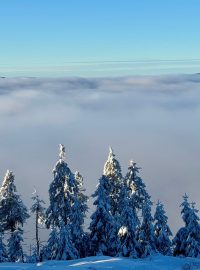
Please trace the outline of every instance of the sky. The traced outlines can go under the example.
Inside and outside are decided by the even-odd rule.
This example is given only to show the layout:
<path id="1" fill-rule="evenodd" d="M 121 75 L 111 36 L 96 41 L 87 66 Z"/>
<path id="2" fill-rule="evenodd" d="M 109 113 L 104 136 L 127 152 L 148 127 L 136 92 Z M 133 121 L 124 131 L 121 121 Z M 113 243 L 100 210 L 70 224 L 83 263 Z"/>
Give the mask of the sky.
<path id="1" fill-rule="evenodd" d="M 7 0 L 2 0 L 0 12 L 0 36 L 1 40 L 0 61 L 0 76 L 7 76 L 89 76 L 119 76 L 127 75 L 179 73 L 198 72 L 200 63 L 200 53 L 199 49 L 200 37 L 198 33 L 200 26 L 199 12 L 200 8 L 200 0 L 171 0 L 167 1 L 153 0 L 142 0 L 138 1 L 132 0 L 111 0 L 107 1 L 79 0 L 21 0 L 17 1 Z"/>
<path id="2" fill-rule="evenodd" d="M 153 201 L 156 203 L 158 199 L 164 203 L 169 219 L 169 223 L 174 233 L 182 225 L 179 206 L 186 191 L 191 201 L 195 201 L 200 210 L 199 188 L 200 132 L 199 122 L 200 118 L 200 37 L 199 33 L 200 25 L 199 11 L 200 1 L 196 0 L 150 1 L 117 0 L 101 1 L 83 0 L 60 0 L 54 1 L 48 0 L 21 0 L 15 1 L 1 1 L 0 16 L 0 176 L 2 180 L 7 169 L 14 171 L 17 188 L 27 206 L 31 204 L 30 197 L 35 187 L 48 206 L 48 188 L 53 179 L 52 170 L 58 158 L 59 143 L 65 144 L 67 154 L 67 163 L 73 172 L 79 170 L 83 176 L 88 196 L 93 193 L 100 177 L 108 154 L 108 147 L 112 146 L 125 176 L 131 158 L 142 168 L 140 175 L 146 184 Z M 25 231 L 29 232 L 32 226 L 30 222 Z M 93 205 L 90 199 L 89 206 Z"/>

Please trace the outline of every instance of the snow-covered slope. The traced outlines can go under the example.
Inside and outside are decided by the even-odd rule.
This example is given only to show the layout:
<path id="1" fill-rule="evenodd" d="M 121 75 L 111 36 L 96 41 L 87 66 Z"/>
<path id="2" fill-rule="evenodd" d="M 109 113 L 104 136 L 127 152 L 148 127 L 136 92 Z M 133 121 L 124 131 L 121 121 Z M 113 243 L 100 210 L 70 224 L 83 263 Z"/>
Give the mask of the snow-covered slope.
<path id="1" fill-rule="evenodd" d="M 200 269 L 200 259 L 186 258 L 179 258 L 163 256 L 157 256 L 151 257 L 144 259 L 138 259 L 114 258 L 103 256 L 98 256 L 94 257 L 90 257 L 78 260 L 66 261 L 51 261 L 35 264 L 10 263 L 0 263 L 0 270 L 61 270 L 76 270 L 80 269 L 85 270 L 99 270 L 103 269 L 112 270 L 191 270 Z"/>

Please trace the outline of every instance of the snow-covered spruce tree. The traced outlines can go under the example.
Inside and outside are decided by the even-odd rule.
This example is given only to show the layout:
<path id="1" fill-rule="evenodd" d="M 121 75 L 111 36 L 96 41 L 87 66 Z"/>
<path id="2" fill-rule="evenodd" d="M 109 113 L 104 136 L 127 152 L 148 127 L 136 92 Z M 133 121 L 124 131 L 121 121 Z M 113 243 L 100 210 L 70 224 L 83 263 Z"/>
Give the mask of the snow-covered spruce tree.
<path id="1" fill-rule="evenodd" d="M 96 198 L 94 202 L 96 209 L 94 213 L 92 214 L 91 218 L 92 220 L 89 227 L 91 234 L 90 233 L 92 255 L 116 255 L 118 244 L 119 246 L 117 235 L 118 230 L 114 219 L 110 212 L 111 209 L 109 191 L 109 179 L 105 175 L 101 175 L 103 176 L 99 179 L 99 183 L 97 189 L 92 197 Z"/>
<path id="2" fill-rule="evenodd" d="M 121 211 L 120 215 L 121 227 L 119 231 L 120 244 L 119 251 L 119 255 L 125 256 L 126 257 L 137 258 L 138 256 L 138 252 L 137 231 L 140 223 L 136 213 L 136 207 L 134 207 L 133 202 L 133 200 L 131 204 L 130 194 L 128 194 L 127 178 L 125 178 L 124 184 L 122 188 L 121 195 L 124 198 L 121 202 Z M 135 194 L 131 194 L 132 197 Z"/>
<path id="3" fill-rule="evenodd" d="M 50 185 L 49 192 L 50 205 L 46 212 L 46 224 L 47 228 L 58 228 L 59 240 L 62 245 L 59 245 L 59 249 L 58 253 L 56 257 L 59 259 L 63 258 L 62 252 L 67 253 L 66 248 L 70 248 L 75 251 L 74 243 L 71 242 L 72 235 L 71 235 L 71 229 L 73 225 L 74 219 L 74 215 L 73 210 L 73 206 L 76 201 L 76 197 L 78 193 L 77 181 L 74 175 L 69 168 L 65 160 L 65 147 L 62 145 L 60 145 L 60 150 L 59 159 L 54 168 L 53 173 L 54 177 L 53 181 Z M 71 258 L 73 260 L 76 253 L 78 257 L 78 251 L 72 253 L 75 254 Z M 70 233 L 70 236 L 64 236 L 64 232 Z M 69 249 L 69 253 L 67 256 L 68 259 L 70 259 L 70 255 L 71 253 Z M 71 240 L 67 242 L 66 238 L 67 237 Z M 66 243 L 67 247 L 64 247 L 64 243 Z M 70 230 L 69 228 L 67 225 L 70 225 Z M 70 247 L 69 243 L 71 243 L 71 247 Z M 46 248 L 48 251 L 48 246 Z M 60 249 L 63 248 L 63 251 Z"/>
<path id="4" fill-rule="evenodd" d="M 119 202 L 120 198 L 119 198 L 122 185 L 122 180 L 123 178 L 121 172 L 121 168 L 119 163 L 115 156 L 111 147 L 109 149 L 109 153 L 108 158 L 104 166 L 104 173 L 103 173 L 109 181 L 108 191 L 109 191 L 110 200 L 111 206 L 111 210 L 110 208 L 111 213 L 116 220 L 116 222 L 119 216 Z"/>
<path id="5" fill-rule="evenodd" d="M 38 195 L 36 190 L 35 190 L 32 197 L 33 203 L 33 204 L 30 210 L 35 216 L 35 237 L 36 243 L 35 256 L 36 256 L 35 260 L 38 261 L 39 261 L 40 253 L 40 246 L 39 229 L 39 225 L 44 224 L 45 220 L 45 209 L 43 205 L 45 204 L 43 200 L 40 199 Z"/>
<path id="6" fill-rule="evenodd" d="M 46 225 L 48 229 L 51 226 L 60 227 L 63 221 L 65 225 L 70 223 L 70 218 L 72 214 L 72 206 L 74 199 L 74 188 L 76 187 L 76 183 L 74 175 L 69 168 L 65 160 L 65 149 L 63 145 L 60 145 L 59 159 L 56 164 L 53 170 L 53 177 L 54 175 L 53 181 L 50 185 L 49 192 L 49 196 L 50 204 L 46 212 Z"/>
<path id="7" fill-rule="evenodd" d="M 21 244 L 23 240 L 22 235 L 23 235 L 23 231 L 21 228 L 24 224 L 26 220 L 29 216 L 27 209 L 23 203 L 20 197 L 17 193 L 16 187 L 14 183 L 14 176 L 11 171 L 7 171 L 0 189 L 0 221 L 1 227 L 3 232 L 10 231 L 11 235 L 8 241 L 8 259 L 13 262 L 14 261 L 23 261 L 23 252 Z"/>
<path id="8" fill-rule="evenodd" d="M 200 227 L 199 222 L 198 211 L 199 210 L 195 209 L 195 203 L 192 203 L 192 206 L 190 212 L 189 223 L 187 227 L 188 227 L 188 231 L 189 233 L 187 241 L 186 254 L 187 257 L 200 257 Z"/>
<path id="9" fill-rule="evenodd" d="M 188 201 L 188 196 L 185 194 L 183 197 L 184 200 L 182 204 L 181 203 L 182 210 L 181 212 L 183 220 L 185 224 L 185 226 L 180 229 L 177 233 L 173 241 L 174 246 L 174 255 L 177 256 L 181 256 L 179 255 L 190 257 L 199 257 L 200 255 L 200 231 L 199 218 L 197 214 L 198 210 L 195 209 L 195 205 L 193 202 L 191 207 Z"/>
<path id="10" fill-rule="evenodd" d="M 139 256 L 142 258 L 149 256 L 156 252 L 155 240 L 153 224 L 153 218 L 151 214 L 151 209 L 152 203 L 149 196 L 148 196 L 143 203 L 142 214 L 142 222 L 138 232 Z"/>
<path id="11" fill-rule="evenodd" d="M 6 246 L 3 241 L 3 234 L 0 229 L 0 263 L 2 262 L 6 262 L 8 260 Z"/>
<path id="12" fill-rule="evenodd" d="M 75 172 L 75 177 L 76 185 L 74 189 L 74 201 L 72 207 L 72 215 L 70 220 L 71 228 L 71 235 L 72 241 L 79 254 L 79 257 L 84 257 L 86 254 L 84 239 L 85 239 L 85 233 L 83 229 L 84 220 L 86 216 L 86 213 L 88 209 L 87 203 L 88 199 L 88 197 L 84 194 L 85 190 L 83 187 L 83 178 L 79 172 Z"/>
<path id="13" fill-rule="evenodd" d="M 130 199 L 130 206 L 134 211 L 137 217 L 139 217 L 140 225 L 136 233 L 138 242 L 138 257 L 145 257 L 156 252 L 154 235 L 153 228 L 153 219 L 151 213 L 151 208 L 152 204 L 151 199 L 146 189 L 146 186 L 143 181 L 138 175 L 140 168 L 136 166 L 135 162 L 131 161 L 125 179 L 127 187 L 128 196 Z"/>
<path id="14" fill-rule="evenodd" d="M 183 203 L 179 206 L 182 208 L 181 211 L 182 218 L 185 224 L 185 226 L 179 229 L 177 233 L 172 242 L 174 246 L 174 256 L 186 256 L 186 248 L 188 243 L 187 242 L 188 237 L 189 233 L 188 230 L 188 226 L 190 222 L 190 212 L 191 210 L 190 205 L 188 201 L 188 196 L 185 194 L 183 197 Z"/>
<path id="15" fill-rule="evenodd" d="M 9 261 L 12 262 L 23 262 L 23 250 L 22 245 L 23 239 L 22 234 L 23 236 L 23 231 L 20 229 L 15 229 L 15 230 L 11 232 L 11 236 L 8 241 L 8 249 Z"/>
<path id="16" fill-rule="evenodd" d="M 155 242 L 156 247 L 157 251 L 164 255 L 172 255 L 172 243 L 170 239 L 170 238 L 172 235 L 172 233 L 167 223 L 168 219 L 168 217 L 166 216 L 163 204 L 158 201 L 154 217 L 155 225 L 154 223 Z"/>
<path id="17" fill-rule="evenodd" d="M 17 191 L 16 187 L 14 183 L 14 176 L 12 172 L 8 170 L 4 178 L 2 185 L 0 189 L 0 219 L 1 227 L 3 231 L 9 231 L 14 232 L 21 225 L 22 227 L 26 220 L 29 216 L 27 209 L 23 203 L 19 195 L 16 193 Z"/>

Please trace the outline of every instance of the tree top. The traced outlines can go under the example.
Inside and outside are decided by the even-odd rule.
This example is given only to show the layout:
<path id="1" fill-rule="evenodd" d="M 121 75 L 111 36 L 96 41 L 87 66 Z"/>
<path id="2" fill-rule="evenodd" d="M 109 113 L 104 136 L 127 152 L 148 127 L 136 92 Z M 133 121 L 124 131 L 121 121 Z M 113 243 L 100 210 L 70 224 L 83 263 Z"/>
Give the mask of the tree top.
<path id="1" fill-rule="evenodd" d="M 59 153 L 59 157 L 61 160 L 65 160 L 66 156 L 65 151 L 65 146 L 63 144 L 59 144 L 59 148 L 60 152 Z"/>

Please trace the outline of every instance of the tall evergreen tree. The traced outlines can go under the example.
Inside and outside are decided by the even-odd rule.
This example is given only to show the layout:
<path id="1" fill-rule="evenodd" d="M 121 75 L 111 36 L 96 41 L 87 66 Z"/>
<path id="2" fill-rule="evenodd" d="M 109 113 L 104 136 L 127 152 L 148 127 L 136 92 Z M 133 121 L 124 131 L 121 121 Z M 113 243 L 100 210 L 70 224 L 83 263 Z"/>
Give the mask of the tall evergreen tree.
<path id="1" fill-rule="evenodd" d="M 117 242 L 117 228 L 114 219 L 111 214 L 111 209 L 109 192 L 109 179 L 105 175 L 101 175 L 103 176 L 99 180 L 99 184 L 95 193 L 91 196 L 97 199 L 93 202 L 96 207 L 96 211 L 92 214 L 91 218 L 92 220 L 89 228 L 91 232 L 91 249 L 94 255 L 115 255 L 117 252 L 118 243 Z"/>
<path id="2" fill-rule="evenodd" d="M 44 205 L 44 201 L 40 199 L 38 195 L 36 190 L 35 190 L 32 197 L 33 203 L 33 204 L 30 210 L 31 210 L 32 213 L 35 214 L 35 231 L 36 247 L 36 251 L 35 253 L 36 257 L 36 261 L 38 261 L 40 256 L 40 245 L 39 230 L 39 226 L 40 224 L 44 224 L 45 220 L 45 209 L 43 205 Z"/>
<path id="3" fill-rule="evenodd" d="M 190 216 L 189 221 L 190 219 L 188 226 L 187 225 L 188 229 L 189 235 L 188 235 L 186 251 L 186 256 L 191 257 L 200 257 L 200 226 L 199 222 L 198 211 L 195 207 L 195 203 L 192 203 L 192 206 L 190 210 Z"/>
<path id="4" fill-rule="evenodd" d="M 182 209 L 181 212 L 183 220 L 185 224 L 185 226 L 181 228 L 180 228 L 175 237 L 173 240 L 174 248 L 174 255 L 177 256 L 181 256 L 179 255 L 190 257 L 199 257 L 200 255 L 200 227 L 198 214 L 198 210 L 195 209 L 195 205 L 196 204 L 192 203 L 192 207 L 188 201 L 188 196 L 185 194 L 183 197 L 183 202 L 181 205 Z"/>
<path id="5" fill-rule="evenodd" d="M 0 222 L 3 233 L 5 231 L 10 231 L 11 234 L 8 240 L 8 254 L 9 260 L 13 262 L 16 261 L 23 261 L 23 254 L 22 243 L 23 239 L 22 234 L 23 236 L 23 230 L 19 227 L 23 226 L 26 220 L 29 216 L 27 209 L 23 203 L 20 197 L 17 193 L 16 187 L 14 183 L 14 176 L 11 171 L 7 171 L 0 189 Z"/>
<path id="6" fill-rule="evenodd" d="M 172 244 L 170 238 L 172 235 L 172 233 L 167 223 L 168 219 L 165 213 L 164 207 L 163 204 L 158 201 L 154 217 L 155 225 L 154 223 L 155 242 L 156 247 L 157 251 L 164 255 L 172 255 Z"/>
<path id="7" fill-rule="evenodd" d="M 179 206 L 182 208 L 181 211 L 182 218 L 185 224 L 185 226 L 179 229 L 176 235 L 173 240 L 174 250 L 174 255 L 177 256 L 183 255 L 181 256 L 186 256 L 186 251 L 188 235 L 189 235 L 188 228 L 188 226 L 190 222 L 190 205 L 188 201 L 188 196 L 185 194 L 183 197 L 183 203 Z"/>
<path id="8" fill-rule="evenodd" d="M 59 159 L 56 164 L 53 170 L 53 182 L 50 184 L 49 193 L 50 206 L 48 208 L 46 212 L 46 225 L 48 229 L 51 226 L 60 227 L 62 222 L 66 225 L 70 223 L 70 218 L 72 214 L 72 206 L 74 199 L 74 189 L 76 184 L 74 175 L 69 168 L 65 160 L 65 147 L 62 145 L 60 145 L 60 150 Z"/>
<path id="9" fill-rule="evenodd" d="M 69 168 L 65 160 L 65 147 L 62 145 L 60 145 L 59 159 L 55 166 L 53 171 L 54 177 L 53 181 L 50 185 L 49 191 L 50 205 L 46 212 L 46 222 L 47 228 L 51 227 L 58 230 L 59 239 L 59 243 L 58 250 L 54 251 L 51 250 L 51 254 L 57 252 L 56 259 L 62 259 L 65 257 L 68 259 L 72 259 L 79 256 L 78 252 L 75 246 L 79 241 L 76 237 L 80 237 L 83 232 L 82 229 L 83 222 L 86 209 L 85 201 L 86 199 L 81 191 L 80 186 L 80 179 L 75 179 L 74 175 Z M 80 216 L 77 216 L 77 211 L 79 211 Z"/>
<path id="10" fill-rule="evenodd" d="M 23 203 L 20 197 L 17 193 L 17 191 L 16 187 L 14 183 L 14 176 L 12 172 L 8 170 L 4 178 L 2 185 L 0 189 L 0 221 L 1 227 L 3 231 L 9 231 L 14 232 L 21 225 L 22 227 L 26 220 L 29 216 L 27 209 Z"/>
<path id="11" fill-rule="evenodd" d="M 145 257 L 152 254 L 156 251 L 154 235 L 153 228 L 153 218 L 151 214 L 151 208 L 152 204 L 151 199 L 146 189 L 146 185 L 144 183 L 142 179 L 138 174 L 140 169 L 135 162 L 131 161 L 128 170 L 128 172 L 125 178 L 126 183 L 127 187 L 128 196 L 130 199 L 130 206 L 134 212 L 134 216 L 139 217 L 140 215 L 139 223 L 140 225 L 136 232 L 138 242 L 137 246 L 138 252 L 138 257 Z"/>
<path id="12" fill-rule="evenodd" d="M 104 166 L 104 173 L 103 173 L 109 181 L 109 185 L 108 187 L 110 199 L 111 207 L 110 211 L 114 218 L 117 219 L 119 215 L 119 210 L 120 192 L 122 185 L 122 177 L 121 168 L 119 162 L 115 157 L 115 156 L 111 147 L 109 149 L 109 153 L 108 158 Z"/>

